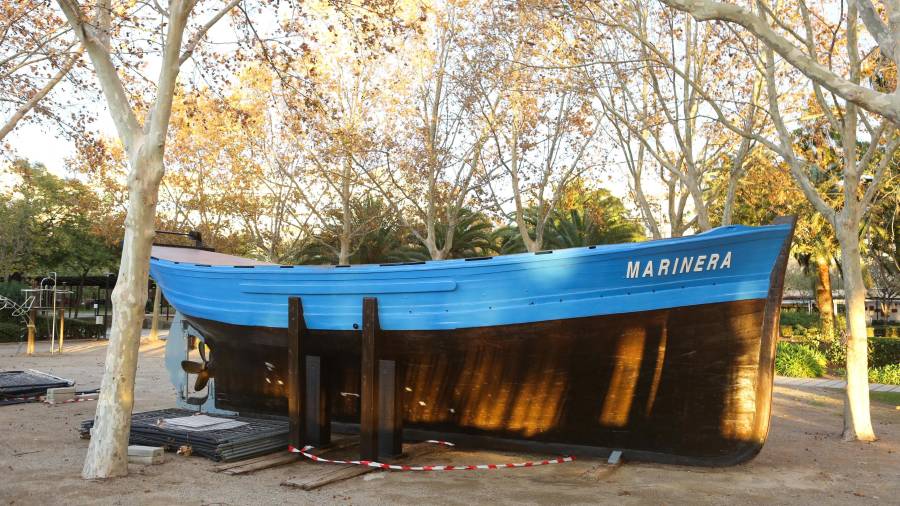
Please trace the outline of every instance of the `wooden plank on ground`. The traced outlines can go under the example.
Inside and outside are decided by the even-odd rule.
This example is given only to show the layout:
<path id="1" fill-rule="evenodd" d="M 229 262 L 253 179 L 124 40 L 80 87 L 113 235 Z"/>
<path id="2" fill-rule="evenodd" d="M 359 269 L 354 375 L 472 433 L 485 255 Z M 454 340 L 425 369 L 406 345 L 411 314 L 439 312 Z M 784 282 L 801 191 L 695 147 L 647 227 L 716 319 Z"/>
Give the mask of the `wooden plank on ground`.
<path id="1" fill-rule="evenodd" d="M 231 468 L 223 471 L 224 474 L 235 475 L 244 474 L 287 464 L 298 461 L 301 457 L 300 455 L 288 452 L 280 452 L 275 454 L 270 454 L 268 459 L 246 464 L 243 466 Z"/>
<path id="2" fill-rule="evenodd" d="M 268 460 L 272 458 L 272 454 L 266 454 L 258 457 L 247 459 L 226 463 L 218 465 L 213 468 L 213 471 L 218 472 L 222 472 L 231 469 L 244 466 L 251 464 Z"/>
<path id="3" fill-rule="evenodd" d="M 358 465 L 342 465 L 322 463 L 317 465 L 323 468 L 316 474 L 310 476 L 298 477 L 282 482 L 282 486 L 297 488 L 307 491 L 314 490 L 333 483 L 350 479 L 375 471 L 381 471 L 377 468 Z M 417 443 L 409 446 L 403 456 L 397 459 L 391 459 L 391 463 L 399 461 L 414 459 L 430 454 L 445 450 L 444 446 L 427 443 Z"/>
<path id="4" fill-rule="evenodd" d="M 282 486 L 297 488 L 307 491 L 315 490 L 329 484 L 354 478 L 377 470 L 376 468 L 364 466 L 352 465 L 329 465 L 330 468 L 313 476 L 293 479 L 281 483 Z"/>
<path id="5" fill-rule="evenodd" d="M 217 465 L 212 469 L 216 472 L 223 472 L 226 474 L 243 474 L 245 473 L 277 466 L 293 462 L 299 460 L 300 455 L 286 452 L 278 452 L 244 460 Z M 321 452 L 323 455 L 357 445 L 358 441 L 353 437 L 347 437 L 335 441 Z M 286 459 L 285 456 L 295 457 L 292 459 Z"/>

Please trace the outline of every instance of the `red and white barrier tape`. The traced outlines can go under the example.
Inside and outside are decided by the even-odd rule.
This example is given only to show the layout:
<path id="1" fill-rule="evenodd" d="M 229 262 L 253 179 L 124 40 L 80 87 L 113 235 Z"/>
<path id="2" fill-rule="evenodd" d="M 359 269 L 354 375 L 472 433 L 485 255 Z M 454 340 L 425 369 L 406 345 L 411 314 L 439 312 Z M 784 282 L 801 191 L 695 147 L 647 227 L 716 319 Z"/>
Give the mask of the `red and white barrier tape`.
<path id="1" fill-rule="evenodd" d="M 38 402 L 42 402 L 46 404 L 59 404 L 90 401 L 98 399 L 95 397 L 78 397 L 64 401 L 54 402 L 47 400 L 45 396 L 32 396 L 30 397 L 14 397 L 1 399 L 4 400 L 19 401 Z"/>
<path id="2" fill-rule="evenodd" d="M 61 404 L 78 402 L 82 402 L 96 400 L 98 399 L 96 397 L 80 398 L 76 397 L 76 398 L 58 402 L 53 402 L 46 400 L 42 401 L 45 403 L 50 404 Z"/>
<path id="3" fill-rule="evenodd" d="M 43 396 L 21 396 L 19 397 L 7 397 L 0 399 L 0 400 L 13 401 L 21 401 L 38 402 L 42 400 Z"/>
<path id="4" fill-rule="evenodd" d="M 463 470 L 480 470 L 533 467 L 571 462 L 576 459 L 572 456 L 568 456 L 539 461 L 532 461 L 516 463 L 470 465 L 431 465 L 421 466 L 399 465 L 363 460 L 330 460 L 308 453 L 315 447 L 308 445 L 300 449 L 288 445 L 289 452 L 299 453 L 312 461 L 335 464 L 347 464 L 365 466 L 383 469 L 402 471 L 440 471 Z M 429 439 L 426 443 L 438 444 L 448 446 L 454 446 L 453 443 Z"/>

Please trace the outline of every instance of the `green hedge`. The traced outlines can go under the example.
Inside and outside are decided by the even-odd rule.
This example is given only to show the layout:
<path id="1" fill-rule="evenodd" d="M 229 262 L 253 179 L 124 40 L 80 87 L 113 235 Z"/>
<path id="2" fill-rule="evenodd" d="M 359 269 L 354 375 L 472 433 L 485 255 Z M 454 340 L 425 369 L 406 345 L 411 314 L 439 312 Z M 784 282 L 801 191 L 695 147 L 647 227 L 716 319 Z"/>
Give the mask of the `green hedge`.
<path id="1" fill-rule="evenodd" d="M 104 337 L 104 329 L 102 325 L 97 325 L 92 321 L 73 319 L 65 319 L 65 339 L 95 339 Z M 21 320 L 15 321 L 0 321 L 0 342 L 17 342 L 23 339 L 25 325 Z M 49 318 L 38 318 L 36 325 L 36 336 L 38 340 L 45 340 L 50 334 L 49 330 L 53 320 Z"/>
<path id="2" fill-rule="evenodd" d="M 900 339 L 888 338 L 876 338 L 870 337 L 868 340 L 868 353 L 869 367 L 876 368 L 896 364 L 900 364 Z M 822 344 L 829 364 L 835 367 L 841 368 L 845 367 L 846 359 L 846 348 L 841 340 L 837 339 L 830 343 L 826 343 Z"/>
<path id="3" fill-rule="evenodd" d="M 0 324 L 0 342 L 18 342 L 21 338 L 23 334 L 24 326 L 13 322 L 3 321 Z"/>
<path id="4" fill-rule="evenodd" d="M 900 326 L 873 325 L 872 330 L 872 336 L 879 338 L 900 338 Z"/>
<path id="5" fill-rule="evenodd" d="M 98 338 L 103 337 L 104 330 L 102 325 L 98 325 L 93 321 L 66 318 L 64 327 L 66 339 L 79 339 Z M 37 336 L 50 336 L 50 327 L 53 322 L 51 318 L 38 318 L 36 326 Z M 56 322 L 58 332 L 59 321 Z"/>
<path id="6" fill-rule="evenodd" d="M 0 281 L 0 294 L 17 302 L 21 302 L 23 297 L 21 290 L 27 287 L 20 282 L 12 281 L 8 282 Z"/>
<path id="7" fill-rule="evenodd" d="M 780 319 L 782 327 L 788 327 L 792 328 L 797 326 L 806 328 L 819 327 L 820 325 L 820 319 L 818 313 L 808 313 L 804 311 L 788 310 L 782 310 Z"/>
<path id="8" fill-rule="evenodd" d="M 824 354 L 814 347 L 809 345 L 782 341 L 778 343 L 775 367 L 777 374 L 784 376 L 808 378 L 815 378 L 823 376 L 825 371 L 826 359 Z"/>
<path id="9" fill-rule="evenodd" d="M 786 338 L 791 342 L 805 345 L 823 352 L 829 366 L 836 368 L 841 368 L 845 366 L 846 358 L 846 346 L 838 336 L 829 342 L 823 336 L 820 328 L 807 328 L 799 326 L 786 329 L 782 327 L 782 336 Z M 900 364 L 900 339 L 885 337 L 868 337 L 869 366 L 874 368 L 896 364 Z"/>
<path id="10" fill-rule="evenodd" d="M 875 337 L 875 338 L 868 338 L 869 356 L 870 367 L 881 367 L 891 365 L 900 365 L 900 339 Z"/>

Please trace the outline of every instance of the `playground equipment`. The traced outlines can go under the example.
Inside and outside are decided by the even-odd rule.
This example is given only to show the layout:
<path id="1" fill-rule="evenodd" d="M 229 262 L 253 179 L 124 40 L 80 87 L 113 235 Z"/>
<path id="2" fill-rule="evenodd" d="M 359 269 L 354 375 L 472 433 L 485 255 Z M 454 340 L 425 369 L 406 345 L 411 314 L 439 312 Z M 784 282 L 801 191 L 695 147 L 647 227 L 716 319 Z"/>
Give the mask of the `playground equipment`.
<path id="1" fill-rule="evenodd" d="M 37 288 L 23 289 L 22 291 L 26 300 L 31 298 L 33 302 L 31 307 L 32 321 L 36 321 L 36 315 L 38 311 L 51 311 L 52 324 L 50 328 L 51 340 L 50 353 L 62 352 L 64 343 L 65 317 L 64 304 L 58 304 L 61 297 L 65 300 L 72 295 L 74 291 L 57 288 L 57 272 L 51 272 L 46 277 L 42 278 Z M 59 324 L 59 341 L 57 349 L 57 320 Z M 33 339 L 30 346 L 33 351 Z"/>
<path id="2" fill-rule="evenodd" d="M 30 355 L 34 353 L 35 327 L 37 320 L 38 312 L 51 311 L 52 323 L 50 327 L 50 353 L 62 353 L 65 334 L 65 304 L 59 304 L 61 298 L 65 301 L 74 291 L 63 289 L 59 289 L 56 285 L 56 273 L 52 272 L 43 278 L 36 288 L 27 288 L 22 290 L 23 302 L 19 303 L 6 297 L 0 296 L 0 310 L 10 309 L 13 316 L 21 318 L 28 330 L 28 344 L 25 352 Z M 59 321 L 59 345 L 57 348 L 56 333 L 57 321 Z"/>
<path id="3" fill-rule="evenodd" d="M 26 351 L 28 355 L 34 354 L 35 326 L 32 310 L 32 306 L 34 301 L 34 296 L 26 296 L 23 302 L 19 303 L 0 294 L 0 311 L 6 310 L 10 310 L 13 317 L 21 318 L 27 329 L 27 347 Z"/>

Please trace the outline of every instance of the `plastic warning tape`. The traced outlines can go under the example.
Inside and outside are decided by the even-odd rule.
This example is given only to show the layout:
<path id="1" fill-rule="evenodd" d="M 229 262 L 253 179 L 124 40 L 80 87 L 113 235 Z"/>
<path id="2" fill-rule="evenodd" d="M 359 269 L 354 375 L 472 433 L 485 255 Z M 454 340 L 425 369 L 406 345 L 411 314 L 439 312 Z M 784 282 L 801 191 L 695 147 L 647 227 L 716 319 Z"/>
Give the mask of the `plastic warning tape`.
<path id="1" fill-rule="evenodd" d="M 0 400 L 17 401 L 40 402 L 44 397 L 39 395 L 37 396 L 29 396 L 9 397 L 5 397 Z"/>
<path id="2" fill-rule="evenodd" d="M 42 395 L 38 395 L 14 397 L 0 397 L 0 401 L 11 401 L 34 402 L 42 402 L 45 404 L 66 404 L 72 402 L 77 402 L 96 401 L 98 397 L 93 397 L 92 394 L 82 394 L 66 401 L 52 402 L 48 401 L 46 396 Z"/>
<path id="3" fill-rule="evenodd" d="M 48 401 L 45 396 L 32 396 L 28 397 L 15 397 L 5 398 L 1 400 L 36 402 L 42 402 L 46 404 L 59 404 L 90 401 L 98 399 L 94 397 L 85 398 L 79 397 L 63 401 L 55 402 Z"/>
<path id="4" fill-rule="evenodd" d="M 336 460 L 326 459 L 308 452 L 315 447 L 308 445 L 299 450 L 289 444 L 288 451 L 298 453 L 313 461 L 334 464 L 357 465 L 389 470 L 406 471 L 442 471 L 465 470 L 483 470 L 513 468 L 522 468 L 565 463 L 574 461 L 576 457 L 566 456 L 552 459 L 514 463 L 467 465 L 435 465 L 415 466 L 390 464 L 365 460 Z M 438 444 L 448 446 L 454 446 L 452 443 L 429 439 L 426 443 Z"/>
<path id="5" fill-rule="evenodd" d="M 54 404 L 61 404 L 79 402 L 83 402 L 90 401 L 98 399 L 94 397 L 88 398 L 84 398 L 76 397 L 76 398 L 58 402 L 51 402 L 47 400 L 43 400 L 44 403 L 53 405 Z"/>

